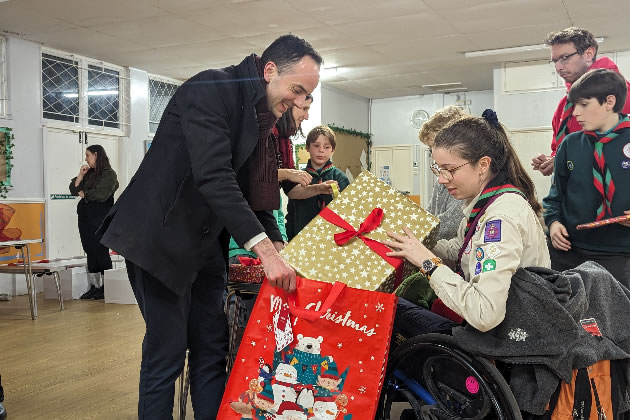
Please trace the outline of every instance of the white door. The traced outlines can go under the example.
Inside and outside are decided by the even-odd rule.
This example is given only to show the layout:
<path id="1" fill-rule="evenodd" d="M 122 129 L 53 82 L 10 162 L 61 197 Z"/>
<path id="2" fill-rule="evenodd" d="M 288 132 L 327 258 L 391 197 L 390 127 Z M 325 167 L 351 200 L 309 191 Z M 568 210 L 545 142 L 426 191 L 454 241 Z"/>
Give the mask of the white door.
<path id="1" fill-rule="evenodd" d="M 69 185 L 72 178 L 77 176 L 80 166 L 85 163 L 85 148 L 93 144 L 100 144 L 105 148 L 113 169 L 118 171 L 118 147 L 119 137 L 87 134 L 88 144 L 79 141 L 79 131 L 48 128 L 44 128 L 44 144 L 46 211 L 46 240 L 49 259 L 70 257 L 84 255 L 80 240 L 76 210 L 79 198 L 71 196 L 69 190 Z"/>

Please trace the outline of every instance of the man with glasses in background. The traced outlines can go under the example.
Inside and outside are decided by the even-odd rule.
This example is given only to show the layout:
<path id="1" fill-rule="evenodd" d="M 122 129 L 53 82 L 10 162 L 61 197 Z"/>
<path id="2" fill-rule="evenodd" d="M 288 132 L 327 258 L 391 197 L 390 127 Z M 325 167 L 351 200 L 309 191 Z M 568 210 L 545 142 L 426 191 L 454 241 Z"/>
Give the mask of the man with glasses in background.
<path id="1" fill-rule="evenodd" d="M 598 45 L 594 35 L 587 30 L 577 27 L 570 27 L 558 32 L 550 33 L 544 41 L 551 49 L 551 58 L 550 63 L 554 63 L 557 73 L 565 80 L 567 93 L 574 82 L 590 70 L 602 68 L 613 70 L 619 72 L 618 68 L 614 62 L 605 56 L 597 59 Z M 555 155 L 558 147 L 569 133 L 581 131 L 581 127 L 573 115 L 574 104 L 570 103 L 565 95 L 559 103 L 552 120 L 553 136 L 551 146 L 552 152 L 549 157 L 542 153 L 532 159 L 532 167 L 547 177 L 553 173 Z M 626 99 L 622 113 L 627 115 L 630 111 L 630 100 Z M 628 87 L 628 97 L 630 97 L 630 83 L 626 82 Z"/>

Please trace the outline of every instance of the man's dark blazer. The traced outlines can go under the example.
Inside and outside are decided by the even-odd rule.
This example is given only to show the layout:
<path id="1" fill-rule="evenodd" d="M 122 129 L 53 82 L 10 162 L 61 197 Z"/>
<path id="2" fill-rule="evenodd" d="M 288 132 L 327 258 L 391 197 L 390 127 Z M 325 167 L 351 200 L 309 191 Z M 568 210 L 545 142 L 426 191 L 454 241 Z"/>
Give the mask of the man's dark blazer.
<path id="1" fill-rule="evenodd" d="M 248 204 L 248 160 L 258 142 L 258 130 L 255 104 L 260 100 L 266 100 L 265 88 L 258 74 L 254 54 L 236 66 L 202 72 L 187 81 L 178 89 L 166 108 L 150 148 L 136 173 L 105 219 L 100 229 L 103 244 L 114 250 L 162 282 L 171 290 L 180 295 L 192 284 L 208 256 L 213 242 L 218 240 L 225 228 L 240 246 L 262 232 L 266 232 L 271 240 L 283 241 L 271 211 L 254 213 Z"/>

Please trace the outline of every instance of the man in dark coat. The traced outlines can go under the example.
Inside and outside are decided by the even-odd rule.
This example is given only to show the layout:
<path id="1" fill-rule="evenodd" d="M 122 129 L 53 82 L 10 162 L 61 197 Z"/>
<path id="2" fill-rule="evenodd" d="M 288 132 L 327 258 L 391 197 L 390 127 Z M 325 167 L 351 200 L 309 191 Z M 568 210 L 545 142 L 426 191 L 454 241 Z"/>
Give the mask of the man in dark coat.
<path id="1" fill-rule="evenodd" d="M 272 285 L 291 291 L 295 290 L 295 272 L 277 252 L 284 244 L 271 211 L 279 207 L 279 187 L 277 179 L 277 146 L 270 133 L 278 118 L 293 106 L 301 108 L 318 83 L 321 58 L 309 43 L 293 35 L 285 35 L 273 42 L 260 57 L 251 55 L 235 66 L 201 72 L 187 81 L 178 89 L 165 110 L 150 149 L 129 184 L 101 226 L 102 243 L 125 257 L 130 281 L 146 324 L 146 331 L 143 343 L 139 391 L 139 417 L 149 419 L 172 419 L 174 384 L 183 369 L 188 348 L 192 402 L 196 418 L 215 419 L 225 385 L 225 358 L 227 351 L 227 324 L 221 303 L 225 284 L 228 240 L 231 234 L 239 245 L 255 252 L 261 259 L 267 277 Z"/>

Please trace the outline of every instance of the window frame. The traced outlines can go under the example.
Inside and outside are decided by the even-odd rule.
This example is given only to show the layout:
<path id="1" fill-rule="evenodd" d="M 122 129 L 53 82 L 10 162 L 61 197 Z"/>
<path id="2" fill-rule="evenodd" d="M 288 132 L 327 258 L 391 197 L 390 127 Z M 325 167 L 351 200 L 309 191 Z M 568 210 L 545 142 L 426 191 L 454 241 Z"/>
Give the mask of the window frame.
<path id="1" fill-rule="evenodd" d="M 178 86 L 176 90 L 184 83 L 180 80 L 154 74 L 148 74 L 148 82 L 147 86 L 148 100 L 148 131 L 149 139 L 152 139 L 156 133 L 151 129 L 151 124 L 159 124 L 159 121 L 151 121 L 151 103 L 152 99 L 151 94 L 151 81 L 156 81 L 174 85 Z"/>
<path id="2" fill-rule="evenodd" d="M 8 76 L 8 69 L 7 62 L 8 58 L 7 49 L 7 38 L 0 35 L 0 119 L 7 119 L 9 116 L 9 101 Z"/>
<path id="3" fill-rule="evenodd" d="M 51 127 L 70 129 L 120 136 L 127 136 L 130 130 L 130 85 L 128 68 L 91 58 L 54 49 L 42 47 L 40 57 L 40 85 L 41 89 L 40 100 L 40 114 L 43 125 Z M 66 121 L 48 118 L 44 116 L 43 98 L 44 94 L 43 87 L 43 65 L 44 54 L 77 62 L 79 91 L 79 107 L 78 122 Z M 88 72 L 97 70 L 89 67 L 91 66 L 118 72 L 119 91 L 118 96 L 118 128 L 101 125 L 90 124 L 88 108 L 88 89 L 89 85 Z"/>

